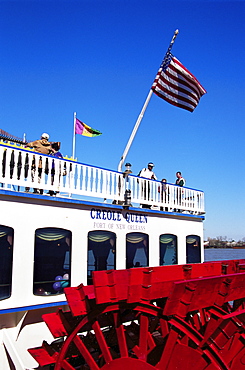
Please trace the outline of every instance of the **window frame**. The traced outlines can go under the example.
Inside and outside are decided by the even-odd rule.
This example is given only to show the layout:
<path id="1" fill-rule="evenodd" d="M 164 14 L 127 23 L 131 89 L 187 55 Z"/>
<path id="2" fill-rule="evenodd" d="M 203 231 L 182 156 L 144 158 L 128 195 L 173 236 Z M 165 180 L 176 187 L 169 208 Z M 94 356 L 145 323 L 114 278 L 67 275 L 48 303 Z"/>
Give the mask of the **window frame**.
<path id="1" fill-rule="evenodd" d="M 13 264 L 14 242 L 14 228 L 4 225 L 0 225 L 0 248 L 1 249 L 0 254 L 0 300 L 4 300 L 10 298 L 12 294 L 12 287 L 13 275 L 12 277 L 13 269 Z M 5 251 L 2 250 L 3 247 L 5 247 Z M 1 245 L 1 244 L 5 244 L 5 246 Z M 9 252 L 9 258 L 7 255 Z M 6 293 L 3 292 L 6 291 Z M 6 238 L 4 239 L 1 238 Z"/>
<path id="2" fill-rule="evenodd" d="M 63 288 L 70 286 L 71 272 L 71 262 L 72 240 L 72 235 L 71 231 L 66 229 L 53 227 L 46 227 L 42 228 L 35 229 L 34 253 L 33 276 L 33 294 L 37 296 L 52 296 L 63 293 Z M 42 249 L 46 247 L 46 250 Z"/>

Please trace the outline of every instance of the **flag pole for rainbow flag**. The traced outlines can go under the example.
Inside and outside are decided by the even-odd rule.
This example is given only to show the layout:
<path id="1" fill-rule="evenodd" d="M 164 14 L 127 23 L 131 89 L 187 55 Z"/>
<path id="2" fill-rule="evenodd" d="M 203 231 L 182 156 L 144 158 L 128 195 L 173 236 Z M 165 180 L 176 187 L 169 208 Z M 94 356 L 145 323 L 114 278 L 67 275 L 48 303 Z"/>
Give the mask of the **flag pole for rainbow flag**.
<path id="1" fill-rule="evenodd" d="M 76 123 L 76 112 L 74 112 L 74 118 L 73 133 L 73 138 L 72 153 L 72 158 L 75 159 L 75 139 L 76 135 L 75 131 Z"/>
<path id="2" fill-rule="evenodd" d="M 131 146 L 135 136 L 140 124 L 150 100 L 154 90 L 150 89 L 144 104 L 136 122 L 130 137 L 124 151 L 122 156 L 118 165 L 118 172 L 122 172 L 122 167 L 129 150 Z M 169 46 L 167 51 L 163 60 L 164 60 L 167 55 L 169 55 L 175 40 L 180 30 L 176 29 Z"/>

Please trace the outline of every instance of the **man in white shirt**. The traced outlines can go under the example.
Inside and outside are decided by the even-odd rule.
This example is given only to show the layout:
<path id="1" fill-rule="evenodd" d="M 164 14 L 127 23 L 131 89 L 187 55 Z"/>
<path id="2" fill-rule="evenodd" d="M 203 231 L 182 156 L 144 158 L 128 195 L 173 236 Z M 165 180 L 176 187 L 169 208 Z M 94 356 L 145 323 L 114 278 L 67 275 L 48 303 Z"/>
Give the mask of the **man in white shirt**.
<path id="1" fill-rule="evenodd" d="M 154 165 L 152 162 L 149 162 L 147 168 L 143 168 L 140 172 L 138 176 L 140 177 L 144 177 L 144 178 L 157 180 L 157 178 L 153 171 L 152 172 Z"/>
<path id="2" fill-rule="evenodd" d="M 143 168 L 138 175 L 140 177 L 151 180 L 157 180 L 157 178 L 154 172 L 153 171 L 154 164 L 151 162 L 149 162 L 147 168 Z M 149 181 L 144 180 L 141 185 L 142 185 L 141 190 L 142 190 L 141 197 L 145 200 L 150 200 L 150 188 L 151 186 Z M 152 207 L 148 204 L 142 204 L 140 205 L 144 208 L 150 208 Z"/>

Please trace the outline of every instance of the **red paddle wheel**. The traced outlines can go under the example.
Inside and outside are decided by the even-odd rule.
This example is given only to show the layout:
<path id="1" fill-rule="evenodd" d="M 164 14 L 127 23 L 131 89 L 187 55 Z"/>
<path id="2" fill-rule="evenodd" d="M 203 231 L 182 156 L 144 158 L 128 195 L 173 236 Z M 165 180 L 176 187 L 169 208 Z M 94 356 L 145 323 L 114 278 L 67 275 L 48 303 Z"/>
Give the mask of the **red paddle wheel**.
<path id="1" fill-rule="evenodd" d="M 166 370 L 212 370 L 217 369 L 228 370 L 245 370 L 245 260 L 206 263 L 200 264 L 168 266 L 122 270 L 99 271 L 93 273 L 93 285 L 65 289 L 70 311 L 60 310 L 56 313 L 44 315 L 43 318 L 56 340 L 50 344 L 46 342 L 39 348 L 29 349 L 30 353 L 42 367 L 58 370 L 126 370 L 149 370 L 153 369 Z"/>

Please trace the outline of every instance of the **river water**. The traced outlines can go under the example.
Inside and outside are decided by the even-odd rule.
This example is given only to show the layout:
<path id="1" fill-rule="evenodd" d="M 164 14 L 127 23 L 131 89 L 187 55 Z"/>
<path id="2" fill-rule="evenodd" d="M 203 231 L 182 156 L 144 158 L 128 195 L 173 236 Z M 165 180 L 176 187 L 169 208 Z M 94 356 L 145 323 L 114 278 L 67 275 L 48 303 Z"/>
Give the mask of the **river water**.
<path id="1" fill-rule="evenodd" d="M 213 261 L 224 260 L 241 259 L 245 259 L 245 249 L 241 249 L 223 248 L 212 248 L 208 249 L 205 249 L 204 252 L 204 257 L 205 261 Z"/>

